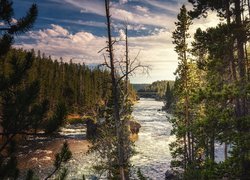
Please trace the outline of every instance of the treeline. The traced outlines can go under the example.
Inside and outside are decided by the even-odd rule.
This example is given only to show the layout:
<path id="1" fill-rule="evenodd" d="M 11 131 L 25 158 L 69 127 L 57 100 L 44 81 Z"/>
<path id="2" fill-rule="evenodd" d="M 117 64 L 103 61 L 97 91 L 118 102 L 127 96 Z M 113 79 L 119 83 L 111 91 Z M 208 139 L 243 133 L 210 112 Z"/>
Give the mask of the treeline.
<path id="1" fill-rule="evenodd" d="M 71 61 L 68 63 L 64 62 L 62 58 L 58 61 L 59 60 L 52 60 L 51 58 L 44 55 L 40 55 L 39 50 L 37 54 L 38 55 L 34 56 L 33 63 L 28 73 L 28 77 L 23 82 L 28 83 L 35 80 L 39 81 L 40 87 L 39 99 L 48 99 L 50 103 L 51 110 L 59 102 L 64 102 L 68 108 L 68 112 L 73 114 L 88 115 L 97 115 L 98 110 L 102 107 L 106 105 L 111 93 L 109 71 L 96 67 L 91 69 L 91 68 L 83 64 L 76 64 Z M 23 56 L 28 52 L 21 50 L 13 50 L 9 53 L 17 53 L 18 56 Z"/>
<path id="2" fill-rule="evenodd" d="M 173 40 L 179 61 L 179 65 L 176 71 L 177 76 L 174 88 L 174 100 L 171 106 L 172 107 L 175 118 L 170 121 L 174 124 L 172 133 L 176 136 L 176 141 L 171 144 L 170 147 L 174 160 L 172 162 L 172 168 L 181 174 L 183 179 L 249 179 L 250 175 L 250 118 L 249 113 L 250 109 L 249 96 L 250 88 L 249 67 L 249 50 L 248 46 L 250 29 L 249 28 L 249 9 L 250 5 L 248 1 L 214 1 L 190 0 L 194 8 L 189 13 L 184 5 L 177 17 L 176 29 L 173 33 Z M 194 35 L 194 40 L 191 47 L 187 44 L 191 35 L 187 32 L 192 24 L 192 19 L 203 15 L 207 17 L 207 10 L 212 10 L 217 11 L 218 15 L 225 21 L 212 28 L 205 30 L 198 29 Z M 224 161 L 220 162 L 216 161 L 216 145 L 224 145 Z M 182 174 L 180 169 L 185 170 Z"/>
<path id="3" fill-rule="evenodd" d="M 169 87 L 173 87 L 174 83 L 174 81 L 171 81 L 163 80 L 161 81 L 156 81 L 151 84 L 147 85 L 144 87 L 142 88 L 144 89 L 139 89 L 138 92 L 156 92 L 159 98 L 164 99 L 165 99 L 165 95 L 169 85 Z"/>

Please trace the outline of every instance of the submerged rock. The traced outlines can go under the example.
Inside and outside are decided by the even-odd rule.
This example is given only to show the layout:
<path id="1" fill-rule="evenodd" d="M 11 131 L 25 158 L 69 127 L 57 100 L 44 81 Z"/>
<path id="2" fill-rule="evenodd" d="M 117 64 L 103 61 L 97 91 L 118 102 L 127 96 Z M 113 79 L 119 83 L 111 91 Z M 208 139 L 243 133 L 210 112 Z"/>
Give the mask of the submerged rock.
<path id="1" fill-rule="evenodd" d="M 171 170 L 167 170 L 165 173 L 165 180 L 173 180 L 177 179 L 175 173 L 172 171 Z"/>

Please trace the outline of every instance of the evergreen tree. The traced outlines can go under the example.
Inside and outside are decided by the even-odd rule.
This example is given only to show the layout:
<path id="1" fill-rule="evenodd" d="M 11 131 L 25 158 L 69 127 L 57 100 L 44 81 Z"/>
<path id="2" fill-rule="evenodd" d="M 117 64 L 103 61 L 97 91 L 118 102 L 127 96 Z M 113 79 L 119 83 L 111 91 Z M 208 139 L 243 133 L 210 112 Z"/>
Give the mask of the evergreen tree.
<path id="1" fill-rule="evenodd" d="M 168 111 L 170 109 L 171 105 L 172 104 L 174 100 L 173 93 L 173 89 L 171 89 L 170 84 L 171 83 L 167 82 L 167 86 L 165 94 L 165 107 Z"/>
<path id="2" fill-rule="evenodd" d="M 14 36 L 26 32 L 31 28 L 35 21 L 38 13 L 36 5 L 32 5 L 25 17 L 21 18 L 15 23 L 12 22 L 14 12 L 12 6 L 12 2 L 8 0 L 2 0 L 0 3 L 0 20 L 4 23 L 4 27 L 0 28 L 1 33 L 0 40 L 0 85 L 0 125 L 2 129 L 2 135 L 4 139 L 0 147 L 1 165 L 0 170 L 1 178 L 17 178 L 18 174 L 18 171 L 16 167 L 17 164 L 14 151 L 13 139 L 17 134 L 21 134 L 32 127 L 36 125 L 37 120 L 42 119 L 46 110 L 46 103 L 38 104 L 34 103 L 39 91 L 39 85 L 36 81 L 26 86 L 22 86 L 23 79 L 27 74 L 28 69 L 30 69 L 33 58 L 33 54 L 29 53 L 22 57 L 17 56 L 17 54 L 13 54 L 9 57 L 6 56 L 10 49 L 14 39 Z M 6 148 L 11 149 L 7 154 L 3 152 Z M 8 62 L 7 58 L 11 59 Z"/>
<path id="3" fill-rule="evenodd" d="M 249 157 L 248 155 L 250 150 L 248 138 L 249 126 L 247 126 L 249 117 L 249 106 L 246 89 L 247 89 L 249 82 L 246 71 L 248 69 L 246 61 L 247 61 L 247 52 L 246 43 L 249 30 L 248 23 L 245 12 L 246 1 L 209 1 L 197 0 L 195 1 L 190 1 L 194 6 L 194 10 L 190 13 L 194 18 L 205 14 L 209 10 L 216 10 L 220 16 L 226 20 L 227 24 L 220 25 L 215 28 L 211 28 L 204 32 L 200 30 L 196 32 L 196 39 L 195 48 L 199 54 L 206 52 L 207 57 L 201 57 L 203 70 L 206 70 L 207 76 L 206 78 L 207 86 L 202 94 L 206 103 L 206 115 L 209 120 L 207 123 L 214 124 L 209 129 L 213 129 L 213 133 L 208 133 L 214 135 L 213 139 L 225 143 L 225 156 L 227 159 L 227 143 L 231 144 L 233 147 L 232 153 L 224 164 L 230 165 L 226 169 L 231 178 L 237 178 L 244 179 L 249 176 Z M 213 157 L 214 152 L 214 143 L 210 142 L 211 157 Z"/>
<path id="4" fill-rule="evenodd" d="M 175 114 L 177 118 L 176 123 L 177 123 L 177 128 L 181 128 L 181 127 L 178 127 L 181 124 L 182 128 L 182 133 L 179 132 L 179 134 L 177 137 L 179 141 L 183 141 L 183 147 L 181 147 L 182 151 L 183 151 L 181 155 L 183 156 L 182 161 L 182 166 L 185 170 L 190 162 L 191 164 L 192 158 L 191 135 L 188 129 L 191 125 L 190 112 L 190 103 L 189 94 L 190 96 L 189 87 L 189 82 L 188 75 L 189 71 L 188 66 L 188 56 L 187 58 L 188 51 L 188 47 L 187 40 L 190 36 L 188 33 L 189 26 L 191 25 L 191 20 L 187 13 L 186 7 L 183 5 L 177 17 L 178 21 L 174 24 L 176 24 L 176 29 L 173 33 L 173 39 L 174 39 L 173 43 L 176 44 L 175 49 L 178 55 L 180 62 L 176 72 L 177 75 L 175 92 L 178 93 L 178 99 L 176 105 L 178 110 L 177 109 Z M 177 112 L 183 111 L 183 113 L 177 113 Z"/>

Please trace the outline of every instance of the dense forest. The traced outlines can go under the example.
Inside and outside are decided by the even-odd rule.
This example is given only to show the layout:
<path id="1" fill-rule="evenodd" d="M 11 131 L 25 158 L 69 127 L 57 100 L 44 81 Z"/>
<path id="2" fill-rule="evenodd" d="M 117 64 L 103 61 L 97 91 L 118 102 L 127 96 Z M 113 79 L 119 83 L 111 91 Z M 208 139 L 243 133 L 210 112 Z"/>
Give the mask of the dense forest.
<path id="1" fill-rule="evenodd" d="M 171 106 L 175 118 L 171 120 L 174 128 L 172 132 L 176 137 L 176 141 L 171 144 L 172 156 L 175 160 L 172 163 L 172 168 L 180 173 L 180 169 L 184 170 L 180 177 L 184 179 L 249 179 L 250 175 L 250 143 L 249 134 L 250 130 L 249 105 L 249 49 L 248 45 L 249 37 L 249 1 L 213 1 L 189 0 L 193 5 L 193 10 L 189 11 L 183 5 L 177 18 L 176 29 L 173 33 L 173 42 L 179 58 L 179 65 L 176 71 L 177 76 L 173 90 L 174 100 Z M 193 19 L 208 15 L 209 10 L 217 11 L 218 16 L 225 21 L 214 27 L 209 28 L 205 30 L 197 29 L 194 35 L 194 40 L 191 47 L 188 43 L 190 38 L 189 30 L 193 23 Z M 224 144 L 224 161 L 220 162 L 216 161 L 215 150 L 218 144 Z"/>
<path id="2" fill-rule="evenodd" d="M 142 85 L 142 88 L 140 88 L 136 91 L 141 92 L 154 92 L 156 93 L 158 98 L 161 99 L 165 99 L 166 93 L 166 91 L 168 91 L 173 88 L 174 84 L 174 81 L 170 81 L 164 80 L 162 81 L 156 81 L 150 84 L 146 85 Z M 137 87 L 139 87 L 138 84 Z"/>
<path id="3" fill-rule="evenodd" d="M 51 58 L 44 55 L 40 55 L 40 51 L 35 56 L 35 52 L 31 52 L 33 57 L 31 66 L 27 73 L 27 77 L 23 79 L 23 85 L 28 84 L 34 81 L 38 81 L 40 90 L 38 100 L 39 101 L 46 99 L 50 102 L 49 105 L 49 109 L 53 111 L 54 108 L 58 102 L 64 102 L 68 109 L 68 113 L 77 114 L 88 115 L 95 115 L 97 110 L 106 104 L 111 92 L 110 91 L 108 71 L 97 68 L 92 69 L 88 67 L 83 64 L 66 63 L 61 59 L 59 63 L 57 60 L 52 60 Z M 20 57 L 20 59 L 24 58 L 29 52 L 18 50 L 12 49 L 8 54 L 6 60 L 6 64 L 11 60 L 11 57 L 15 56 Z M 7 72 L 7 66 L 6 68 L 6 74 Z"/>
<path id="4" fill-rule="evenodd" d="M 76 64 L 71 61 L 66 63 L 63 59 L 54 60 L 39 52 L 29 51 L 13 48 L 15 37 L 28 31 L 33 27 L 38 15 L 38 8 L 34 3 L 27 11 L 27 15 L 13 23 L 12 20 L 14 13 L 12 0 L 0 0 L 0 19 L 5 25 L 0 27 L 0 125 L 1 129 L 0 154 L 0 179 L 15 179 L 20 178 L 17 155 L 18 145 L 18 136 L 40 136 L 53 137 L 65 123 L 68 116 L 91 116 L 93 121 L 90 126 L 95 134 L 88 139 L 91 144 L 89 148 L 89 153 L 94 153 L 96 159 L 94 167 L 96 173 L 103 175 L 107 179 L 147 179 L 140 170 L 135 168 L 131 162 L 131 158 L 136 154 L 134 144 L 131 138 L 132 130 L 131 124 L 140 128 L 139 122 L 134 121 L 132 114 L 136 95 L 129 78 L 137 68 L 148 69 L 130 56 L 128 25 L 124 26 L 124 56 L 121 61 L 117 60 L 115 51 L 117 42 L 112 27 L 112 12 L 110 8 L 112 4 L 111 0 L 106 0 L 104 5 L 107 30 L 107 39 L 103 55 L 105 63 L 99 66 L 91 68 L 84 64 Z M 171 165 L 172 171 L 166 172 L 166 179 L 243 179 L 249 179 L 250 175 L 250 89 L 249 38 L 250 1 L 236 0 L 227 1 L 223 0 L 187 0 L 193 7 L 189 12 L 184 4 L 177 17 L 172 37 L 179 63 L 175 73 L 176 77 L 175 81 L 155 81 L 151 85 L 143 86 L 142 92 L 155 92 L 165 103 L 165 110 L 174 116 L 168 119 L 172 126 L 171 134 L 175 138 L 169 146 L 172 156 Z M 45 179 L 67 179 L 68 170 L 62 167 L 72 158 L 72 154 L 66 141 L 59 152 L 55 154 L 54 167 Z M 197 18 L 209 16 L 211 11 L 215 11 L 222 21 L 216 27 L 210 27 L 205 30 L 198 28 L 192 38 L 190 29 Z M 216 149 L 218 145 L 223 146 L 224 156 L 220 162 L 216 158 Z M 25 179 L 35 179 L 34 171 L 28 170 Z"/>

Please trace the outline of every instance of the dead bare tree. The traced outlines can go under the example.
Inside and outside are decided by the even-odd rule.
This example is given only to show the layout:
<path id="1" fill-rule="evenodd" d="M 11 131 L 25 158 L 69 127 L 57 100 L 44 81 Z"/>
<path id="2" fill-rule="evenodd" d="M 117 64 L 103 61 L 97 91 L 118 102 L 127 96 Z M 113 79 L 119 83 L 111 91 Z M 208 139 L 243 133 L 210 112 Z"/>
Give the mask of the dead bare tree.
<path id="1" fill-rule="evenodd" d="M 120 122 L 119 103 L 118 105 L 119 100 L 118 87 L 116 77 L 116 72 L 114 63 L 113 44 L 111 30 L 111 25 L 110 4 L 110 0 L 105 0 L 106 20 L 107 20 L 108 40 L 108 48 L 107 50 L 109 54 L 110 62 L 110 73 L 112 82 L 112 86 L 113 104 L 113 116 L 115 121 L 116 133 L 117 138 L 118 142 L 117 144 L 118 152 L 118 162 L 120 174 L 120 179 L 125 180 L 125 176 L 123 164 L 123 158 L 121 142 L 122 140 L 121 133 Z"/>
<path id="2" fill-rule="evenodd" d="M 125 62 L 122 57 L 120 60 L 116 59 L 114 55 L 114 47 L 117 43 L 125 41 L 115 39 L 112 35 L 111 23 L 110 4 L 110 0 L 105 0 L 105 6 L 107 29 L 107 46 L 101 49 L 98 53 L 100 53 L 106 50 L 103 54 L 104 59 L 104 63 L 101 65 L 110 70 L 110 77 L 112 89 L 112 109 L 111 120 L 113 124 L 109 125 L 110 121 L 109 117 L 106 119 L 107 123 L 102 125 L 106 127 L 104 129 L 100 129 L 101 139 L 97 140 L 96 147 L 94 143 L 94 146 L 93 150 L 98 152 L 101 156 L 106 158 L 110 158 L 105 165 L 102 161 L 103 168 L 107 171 L 107 177 L 113 177 L 112 173 L 114 173 L 115 178 L 120 178 L 118 179 L 124 180 L 129 178 L 129 168 L 128 163 L 131 156 L 131 148 L 129 147 L 131 143 L 129 139 L 128 126 L 128 121 L 129 117 L 127 112 L 128 112 L 127 104 L 129 95 L 129 75 L 132 75 L 138 68 L 142 68 L 144 72 L 149 70 L 148 66 L 144 66 L 140 63 L 138 59 L 140 52 L 139 52 L 132 61 L 129 57 L 128 38 L 128 29 L 125 25 L 126 36 L 125 43 Z M 108 127 L 110 127 L 109 131 L 113 132 L 106 132 Z M 108 153 L 104 156 L 103 153 Z M 112 147 L 115 150 L 111 150 Z"/>

